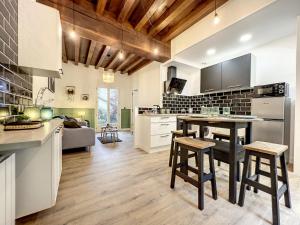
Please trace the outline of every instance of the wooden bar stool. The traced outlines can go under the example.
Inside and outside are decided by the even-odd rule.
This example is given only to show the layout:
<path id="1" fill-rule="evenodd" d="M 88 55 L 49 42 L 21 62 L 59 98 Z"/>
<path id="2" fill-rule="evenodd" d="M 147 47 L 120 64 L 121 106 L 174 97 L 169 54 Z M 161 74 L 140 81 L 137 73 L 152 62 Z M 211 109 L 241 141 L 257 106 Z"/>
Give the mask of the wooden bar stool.
<path id="1" fill-rule="evenodd" d="M 172 190 L 175 186 L 175 179 L 176 175 L 182 178 L 187 182 L 198 188 L 198 208 L 203 211 L 204 208 L 204 183 L 211 180 L 212 195 L 215 200 L 217 199 L 217 192 L 215 170 L 214 165 L 214 161 L 213 150 L 211 147 L 215 146 L 215 143 L 187 137 L 183 137 L 179 138 L 175 138 L 175 147 L 173 164 L 172 168 L 171 185 Z M 184 151 L 191 151 L 195 153 L 198 159 L 198 169 L 194 168 L 188 165 L 188 158 L 182 163 L 177 163 L 179 154 L 179 147 L 180 149 L 180 155 Z M 209 158 L 210 172 L 205 174 L 204 169 L 204 154 L 208 154 Z M 184 167 L 186 171 L 190 171 L 198 175 L 198 181 L 188 176 L 188 174 L 179 171 L 177 168 L 181 168 Z"/>
<path id="2" fill-rule="evenodd" d="M 273 224 L 278 225 L 280 224 L 279 199 L 284 195 L 285 203 L 285 207 L 291 208 L 290 190 L 289 187 L 288 175 L 284 152 L 288 149 L 289 146 L 257 141 L 251 144 L 243 146 L 246 150 L 245 157 L 245 161 L 241 186 L 239 200 L 238 204 L 242 207 L 244 205 L 245 193 L 245 185 L 249 185 L 253 187 L 256 194 L 258 190 L 260 190 L 269 194 L 272 196 L 272 202 Z M 255 174 L 252 176 L 248 174 L 249 163 L 252 156 L 256 156 Z M 270 173 L 260 169 L 261 158 L 268 159 L 270 162 Z M 271 187 L 259 183 L 259 177 L 260 175 L 271 178 Z M 280 164 L 282 175 L 278 177 L 277 170 L 277 161 L 278 157 L 280 160 Z M 282 186 L 278 189 L 278 180 L 282 182 Z"/>
<path id="3" fill-rule="evenodd" d="M 174 154 L 174 138 L 183 137 L 183 130 L 175 130 L 177 131 L 172 131 L 172 136 L 170 152 L 169 161 L 169 167 L 173 166 L 172 165 L 172 162 Z M 196 138 L 196 135 L 197 131 L 195 131 L 189 130 L 188 132 L 188 136 L 191 137 Z M 191 157 L 195 157 L 196 163 L 197 165 L 197 160 L 195 154 L 189 156 Z"/>

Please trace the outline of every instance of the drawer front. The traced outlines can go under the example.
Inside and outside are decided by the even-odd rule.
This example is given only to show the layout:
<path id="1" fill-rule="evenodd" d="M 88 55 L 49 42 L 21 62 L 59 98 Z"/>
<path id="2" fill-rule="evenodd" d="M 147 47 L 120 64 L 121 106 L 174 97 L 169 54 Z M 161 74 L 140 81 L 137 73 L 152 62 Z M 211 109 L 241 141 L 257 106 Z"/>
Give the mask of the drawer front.
<path id="1" fill-rule="evenodd" d="M 164 146 L 172 144 L 171 143 L 172 134 L 171 133 L 169 134 L 164 134 L 151 136 L 151 148 L 156 147 Z"/>
<path id="2" fill-rule="evenodd" d="M 165 122 L 163 123 L 151 123 L 151 135 L 170 134 L 172 132 L 170 131 L 176 130 L 176 122 Z"/>
<path id="3" fill-rule="evenodd" d="M 172 122 L 176 122 L 176 116 L 155 116 L 151 118 L 151 122 L 153 123 L 157 123 L 155 122 L 159 123 Z"/>

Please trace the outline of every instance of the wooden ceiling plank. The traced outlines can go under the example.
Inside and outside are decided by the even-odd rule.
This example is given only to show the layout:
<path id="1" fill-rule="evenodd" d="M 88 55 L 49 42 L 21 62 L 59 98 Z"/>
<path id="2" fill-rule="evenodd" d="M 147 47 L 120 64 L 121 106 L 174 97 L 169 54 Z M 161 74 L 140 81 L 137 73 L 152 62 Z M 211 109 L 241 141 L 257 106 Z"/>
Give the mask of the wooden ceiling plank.
<path id="1" fill-rule="evenodd" d="M 170 59 L 171 52 L 170 49 L 170 44 L 162 42 L 139 32 L 135 31 L 134 29 L 124 28 L 123 37 L 123 43 L 121 39 L 122 30 L 118 23 L 110 23 L 105 20 L 93 18 L 83 13 L 81 13 L 75 10 L 74 14 L 75 22 L 74 26 L 77 34 L 83 38 L 96 41 L 102 43 L 106 45 L 112 46 L 117 49 L 122 49 L 126 52 L 134 53 L 136 55 L 156 61 L 165 62 Z M 54 8 L 58 9 L 60 13 L 62 22 L 63 30 L 67 31 L 73 28 L 73 12 L 72 8 L 67 7 L 61 4 L 48 0 L 39 0 L 39 2 L 47 5 Z M 157 55 L 153 54 L 153 48 L 155 47 L 159 49 L 159 54 Z"/>
<path id="2" fill-rule="evenodd" d="M 96 41 L 93 40 L 92 39 L 89 47 L 88 54 L 86 62 L 86 66 L 88 67 L 90 65 L 91 61 L 92 58 L 95 50 L 96 45 Z"/>
<path id="3" fill-rule="evenodd" d="M 96 8 L 96 13 L 99 15 L 103 15 L 104 13 L 107 1 L 108 0 L 98 0 Z"/>
<path id="4" fill-rule="evenodd" d="M 105 46 L 104 50 L 102 54 L 99 59 L 99 60 L 96 66 L 96 69 L 98 69 L 102 64 L 110 49 L 110 46 Z"/>
<path id="5" fill-rule="evenodd" d="M 185 20 L 180 21 L 179 23 L 172 27 L 166 35 L 162 37 L 162 41 L 166 42 L 171 40 L 183 32 L 197 22 L 209 14 L 214 11 L 215 5 L 214 1 L 206 1 L 201 4 L 186 17 Z M 221 6 L 229 0 L 217 0 L 217 7 Z"/>
<path id="6" fill-rule="evenodd" d="M 162 18 L 158 20 L 150 30 L 148 34 L 152 36 L 154 36 L 156 35 L 170 24 L 174 19 L 178 17 L 193 4 L 195 3 L 195 0 L 186 0 L 182 1 L 175 2 L 175 4 L 167 10 L 166 15 L 167 16 L 162 15 Z"/>
<path id="7" fill-rule="evenodd" d="M 121 74 L 123 74 L 129 71 L 135 67 L 143 61 L 146 59 L 142 57 L 140 58 L 128 66 L 125 70 L 121 71 Z"/>
<path id="8" fill-rule="evenodd" d="M 117 51 L 113 58 L 108 64 L 105 68 L 106 69 L 112 69 L 117 61 L 119 60 L 119 55 L 120 51 Z"/>
<path id="9" fill-rule="evenodd" d="M 154 61 L 149 60 L 145 60 L 139 64 L 135 67 L 133 68 L 129 71 L 128 70 L 128 75 L 131 75 L 139 70 L 152 62 Z"/>
<path id="10" fill-rule="evenodd" d="M 63 32 L 62 37 L 62 59 L 64 63 L 67 63 L 68 61 L 68 59 L 66 51 L 65 35 Z"/>
<path id="11" fill-rule="evenodd" d="M 132 59 L 135 55 L 131 53 L 132 54 L 130 54 L 124 58 L 126 59 L 122 61 L 115 70 L 115 72 L 120 71 L 122 68 L 123 67 L 131 60 L 132 60 Z"/>
<path id="12" fill-rule="evenodd" d="M 125 21 L 127 21 L 135 7 L 137 6 L 138 0 L 125 0 L 125 2 L 123 8 L 122 8 L 118 17 L 118 21 L 122 23 Z"/>
<path id="13" fill-rule="evenodd" d="M 142 18 L 137 24 L 135 27 L 135 30 L 140 31 L 141 31 L 144 25 L 148 22 L 151 17 L 156 11 L 159 8 L 164 4 L 166 4 L 166 0 L 155 0 L 148 10 L 147 10 L 145 14 Z"/>
<path id="14" fill-rule="evenodd" d="M 75 50 L 75 57 L 74 62 L 75 60 L 75 65 L 78 65 L 80 54 L 80 37 L 76 37 L 74 41 L 75 41 L 75 46 L 74 44 Z"/>

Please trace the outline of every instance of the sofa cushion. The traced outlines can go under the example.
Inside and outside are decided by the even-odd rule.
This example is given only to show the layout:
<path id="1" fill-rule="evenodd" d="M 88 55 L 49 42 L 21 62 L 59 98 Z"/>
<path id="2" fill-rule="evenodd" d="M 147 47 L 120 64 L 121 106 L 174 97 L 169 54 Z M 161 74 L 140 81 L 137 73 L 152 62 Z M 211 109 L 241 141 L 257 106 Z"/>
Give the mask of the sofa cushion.
<path id="1" fill-rule="evenodd" d="M 80 124 L 77 123 L 79 122 L 73 121 L 64 121 L 64 127 L 67 128 L 81 128 Z"/>

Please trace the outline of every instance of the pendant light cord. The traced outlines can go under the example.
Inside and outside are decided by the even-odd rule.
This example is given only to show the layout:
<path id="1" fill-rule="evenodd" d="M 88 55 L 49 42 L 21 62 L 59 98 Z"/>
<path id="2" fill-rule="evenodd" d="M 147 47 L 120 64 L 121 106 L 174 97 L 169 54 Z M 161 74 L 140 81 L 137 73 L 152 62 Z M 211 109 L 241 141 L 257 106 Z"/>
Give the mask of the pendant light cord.
<path id="1" fill-rule="evenodd" d="M 75 21 L 74 8 L 74 0 L 72 0 L 72 7 L 73 21 L 73 32 L 75 29 Z"/>
<path id="2" fill-rule="evenodd" d="M 215 15 L 217 15 L 217 4 L 216 0 L 215 1 Z"/>

